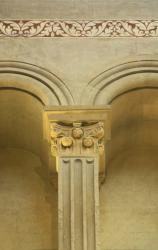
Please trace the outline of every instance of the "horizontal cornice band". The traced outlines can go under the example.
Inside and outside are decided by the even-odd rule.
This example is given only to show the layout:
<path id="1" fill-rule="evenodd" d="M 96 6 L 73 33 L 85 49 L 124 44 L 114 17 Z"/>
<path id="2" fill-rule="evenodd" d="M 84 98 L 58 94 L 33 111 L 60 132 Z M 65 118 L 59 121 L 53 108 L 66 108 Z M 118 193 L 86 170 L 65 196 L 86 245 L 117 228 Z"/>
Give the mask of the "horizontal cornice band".
<path id="1" fill-rule="evenodd" d="M 158 20 L 0 20 L 0 37 L 25 37 L 29 38 L 34 37 L 52 37 L 50 38 L 59 37 L 91 37 L 95 38 L 99 37 L 110 38 L 140 37 L 158 37 Z"/>

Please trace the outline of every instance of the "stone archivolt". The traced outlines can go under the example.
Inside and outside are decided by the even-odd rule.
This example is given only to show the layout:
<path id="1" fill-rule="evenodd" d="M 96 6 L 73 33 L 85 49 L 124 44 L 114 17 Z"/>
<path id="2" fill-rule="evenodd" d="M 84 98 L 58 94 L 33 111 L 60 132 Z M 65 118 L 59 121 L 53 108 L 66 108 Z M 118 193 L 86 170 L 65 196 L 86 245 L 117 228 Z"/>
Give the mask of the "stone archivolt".
<path id="1" fill-rule="evenodd" d="M 87 85 L 83 91 L 81 95 L 81 99 L 80 101 L 82 105 L 88 104 L 89 105 L 110 105 L 114 99 L 121 95 L 131 91 L 146 88 L 158 89 L 158 60 L 156 56 L 146 55 L 142 55 L 128 59 L 126 62 L 121 62 L 121 63 L 111 68 L 107 69 L 91 80 Z"/>
<path id="2" fill-rule="evenodd" d="M 75 104 L 71 93 L 66 84 L 57 76 L 51 72 L 45 69 L 35 65 L 29 63 L 17 61 L 12 61 L 0 60 L 0 89 L 9 89 L 9 88 L 22 91 L 32 95 L 38 99 L 44 106 L 55 105 L 66 105 Z"/>

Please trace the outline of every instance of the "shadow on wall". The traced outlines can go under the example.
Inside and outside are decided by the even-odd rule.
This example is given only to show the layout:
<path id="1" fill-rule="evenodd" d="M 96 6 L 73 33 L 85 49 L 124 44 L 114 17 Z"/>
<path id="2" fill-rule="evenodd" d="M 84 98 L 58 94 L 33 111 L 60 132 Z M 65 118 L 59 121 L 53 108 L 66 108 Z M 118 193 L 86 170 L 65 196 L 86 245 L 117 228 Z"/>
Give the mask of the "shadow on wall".
<path id="1" fill-rule="evenodd" d="M 1 170 L 0 179 L 0 198 L 1 202 L 0 206 L 1 216 L 1 225 L 4 230 L 0 230 L 0 242 L 2 250 L 15 249 L 21 249 L 25 250 L 33 248 L 36 249 L 40 249 L 45 248 L 42 246 L 49 246 L 44 249 L 51 249 L 53 245 L 57 246 L 57 193 L 49 181 L 48 158 L 48 145 L 46 145 L 43 140 L 43 105 L 38 99 L 27 93 L 22 91 L 7 88 L 7 89 L 0 89 L 0 172 Z M 41 160 L 43 160 L 45 165 L 42 164 Z M 43 154 L 47 151 L 47 155 Z M 8 239 L 8 233 L 10 236 Z"/>
<path id="2" fill-rule="evenodd" d="M 108 161 L 112 159 L 121 153 L 132 148 L 143 146 L 150 147 L 148 146 L 157 147 L 158 145 L 158 137 L 157 133 L 158 125 L 158 90 L 154 89 L 141 89 L 132 91 L 117 98 L 113 101 L 111 105 L 112 109 L 112 118 L 111 137 L 111 141 L 108 142 L 107 147 L 107 153 Z"/>
<path id="3" fill-rule="evenodd" d="M 140 89 L 122 95 L 117 98 L 111 103 L 112 107 L 112 127 L 111 140 L 107 145 L 107 154 L 108 158 L 107 167 L 107 177 L 105 182 L 100 191 L 100 229 L 101 249 L 106 250 L 118 249 L 126 250 L 130 249 L 157 250 L 158 242 L 157 236 L 158 232 L 157 222 L 158 218 L 157 214 L 158 198 L 157 192 L 158 186 L 158 132 L 158 90 L 152 89 Z"/>

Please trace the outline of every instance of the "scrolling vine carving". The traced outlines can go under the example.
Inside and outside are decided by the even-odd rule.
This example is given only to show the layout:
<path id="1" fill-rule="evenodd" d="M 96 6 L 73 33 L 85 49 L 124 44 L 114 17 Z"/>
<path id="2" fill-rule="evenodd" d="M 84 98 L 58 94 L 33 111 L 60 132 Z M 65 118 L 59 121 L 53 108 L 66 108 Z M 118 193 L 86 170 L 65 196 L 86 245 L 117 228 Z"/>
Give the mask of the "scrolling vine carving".
<path id="1" fill-rule="evenodd" d="M 120 37 L 158 37 L 158 20 L 0 20 L 0 37 L 60 37 L 107 37 L 111 37 L 115 38 Z"/>

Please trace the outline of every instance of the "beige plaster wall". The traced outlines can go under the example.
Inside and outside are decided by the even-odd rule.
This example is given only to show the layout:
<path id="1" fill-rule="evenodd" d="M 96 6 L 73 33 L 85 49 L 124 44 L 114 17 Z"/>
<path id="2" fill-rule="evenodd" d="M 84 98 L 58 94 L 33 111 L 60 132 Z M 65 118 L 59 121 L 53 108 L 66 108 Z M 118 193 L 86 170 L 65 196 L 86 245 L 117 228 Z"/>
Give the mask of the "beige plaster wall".
<path id="1" fill-rule="evenodd" d="M 157 211 L 158 201 L 158 167 L 157 147 L 136 147 L 135 149 L 124 152 L 114 158 L 110 165 L 108 167 L 108 172 L 106 181 L 100 191 L 100 235 L 101 243 L 100 250 L 150 250 L 157 250 L 158 242 L 158 215 Z"/>
<path id="2" fill-rule="evenodd" d="M 113 39 L 97 38 L 33 38 L 26 39 L 22 38 L 16 38 L 12 39 L 8 38 L 0 38 L 0 60 L 16 60 L 31 63 L 45 68 L 52 72 L 64 81 L 64 82 L 68 87 L 74 97 L 76 104 L 80 104 L 84 89 L 92 79 L 102 72 L 121 63 L 127 62 L 134 59 L 138 60 L 140 55 L 144 58 L 150 58 L 153 54 L 155 57 L 158 55 L 157 38 L 117 38 Z"/>
<path id="3" fill-rule="evenodd" d="M 42 166 L 38 157 L 31 153 L 23 150 L 10 148 L 4 149 L 1 148 L 0 153 L 0 226 L 0 250 L 32 250 L 57 249 L 57 193 L 49 183 L 46 169 Z"/>
<path id="4" fill-rule="evenodd" d="M 108 161 L 116 157 L 125 150 L 139 146 L 147 146 L 158 147 L 158 138 L 157 134 L 158 122 L 158 89 L 139 89 L 141 90 L 132 91 L 119 97 L 113 101 L 112 106 L 112 120 L 111 137 L 111 141 L 108 142 L 107 147 L 108 152 L 107 157 Z"/>
<path id="5" fill-rule="evenodd" d="M 10 147 L 15 148 L 19 148 L 30 151 L 38 156 L 46 167 L 48 172 L 50 152 L 48 146 L 48 142 L 45 134 L 45 121 L 43 117 L 43 110 L 44 108 L 42 103 L 35 97 L 25 92 L 19 90 L 7 88 L 5 89 L 2 88 L 0 91 L 0 149 Z"/>
<path id="6" fill-rule="evenodd" d="M 43 106 L 39 100 L 29 94 L 19 90 L 11 89 L 1 89 L 0 92 L 0 201 L 0 219 L 1 223 L 0 230 L 0 249 L 5 250 L 15 250 L 19 249 L 28 250 L 36 249 L 40 250 L 47 249 L 57 249 L 57 193 L 50 182 L 50 178 L 48 168 L 48 157 L 49 152 L 44 140 Z M 45 162 L 43 166 L 41 160 Z"/>
<path id="7" fill-rule="evenodd" d="M 36 154 L 40 156 L 42 152 L 43 138 L 43 119 L 42 115 L 43 109 L 43 105 L 34 97 L 24 92 L 10 89 L 6 89 L 4 90 L 0 90 L 0 147 L 11 147 L 20 148 L 31 151 Z"/>
<path id="8" fill-rule="evenodd" d="M 107 146 L 107 153 L 108 157 L 107 168 L 107 175 L 106 180 L 100 191 L 100 228 L 101 250 L 139 250 L 156 250 L 158 245 L 157 235 L 158 231 L 157 223 L 158 219 L 157 211 L 158 201 L 157 191 L 158 185 L 158 159 L 157 155 L 158 145 L 158 138 L 157 134 L 158 122 L 158 90 L 152 89 L 145 89 L 130 92 L 119 97 L 112 102 L 112 127 L 111 140 Z"/>
<path id="9" fill-rule="evenodd" d="M 101 250 L 139 250 L 157 250 L 157 197 L 157 147 L 158 143 L 157 132 L 157 93 L 152 90 L 145 90 L 140 93 L 132 93 L 115 100 L 112 112 L 112 140 L 108 146 L 108 171 L 107 180 L 101 190 L 100 196 L 101 204 Z M 57 75 L 67 85 L 75 99 L 75 104 L 81 104 L 81 96 L 88 83 L 100 73 L 118 64 L 129 61 L 142 55 L 153 56 L 158 56 L 157 38 L 131 38 L 45 38 L 32 38 L 28 39 L 20 38 L 0 38 L 0 60 L 14 60 L 31 63 L 45 68 Z M 0 239 L 2 250 L 15 250 L 19 249 L 28 250 L 34 249 L 39 250 L 57 248 L 57 216 L 56 211 L 57 199 L 56 195 L 49 185 L 35 170 L 38 159 L 28 153 L 20 151 L 0 150 L 2 171 L 2 187 L 0 195 L 4 202 L 0 204 L 3 225 L 0 229 Z M 0 0 L 0 18 L 7 19 L 96 19 L 152 19 L 157 18 L 157 12 L 158 4 L 157 0 L 148 1 L 144 0 L 138 1 L 132 0 L 128 1 L 122 0 L 93 1 L 83 0 L 66 1 L 36 0 L 31 1 L 21 0 Z M 41 118 L 41 105 L 24 94 L 20 97 L 17 93 L 5 93 L 0 91 L 0 111 L 1 115 L 0 132 L 0 140 L 1 146 L 9 146 L 25 148 L 39 154 L 42 135 Z M 135 151 L 127 151 L 122 154 L 123 150 L 133 147 Z M 22 119 L 24 109 L 26 116 Z M 8 240 L 8 229 L 11 234 Z M 146 150 L 143 146 L 151 146 Z M 15 115 L 17 120 L 15 124 Z M 11 125 L 9 120 L 13 121 Z M 136 144 L 139 149 L 135 148 Z"/>
<path id="10" fill-rule="evenodd" d="M 104 19 L 113 18 L 111 19 L 120 18 L 138 18 L 136 19 L 143 18 L 157 18 L 157 12 L 158 4 L 156 0 L 146 1 L 148 0 L 142 0 L 138 1 L 134 0 L 120 0 L 116 1 L 112 0 L 97 0 L 99 1 L 93 0 L 59 0 L 61 1 L 53 0 L 32 0 L 27 1 L 23 0 L 4 0 L 6 1 L 1 0 L 0 3 L 1 8 L 0 11 L 0 17 L 3 18 L 27 18 L 25 19 L 32 18 L 34 19 L 39 18 L 45 18 L 49 19 L 54 18 L 66 19 L 64 18 L 72 19 L 76 18 L 81 19 Z"/>

